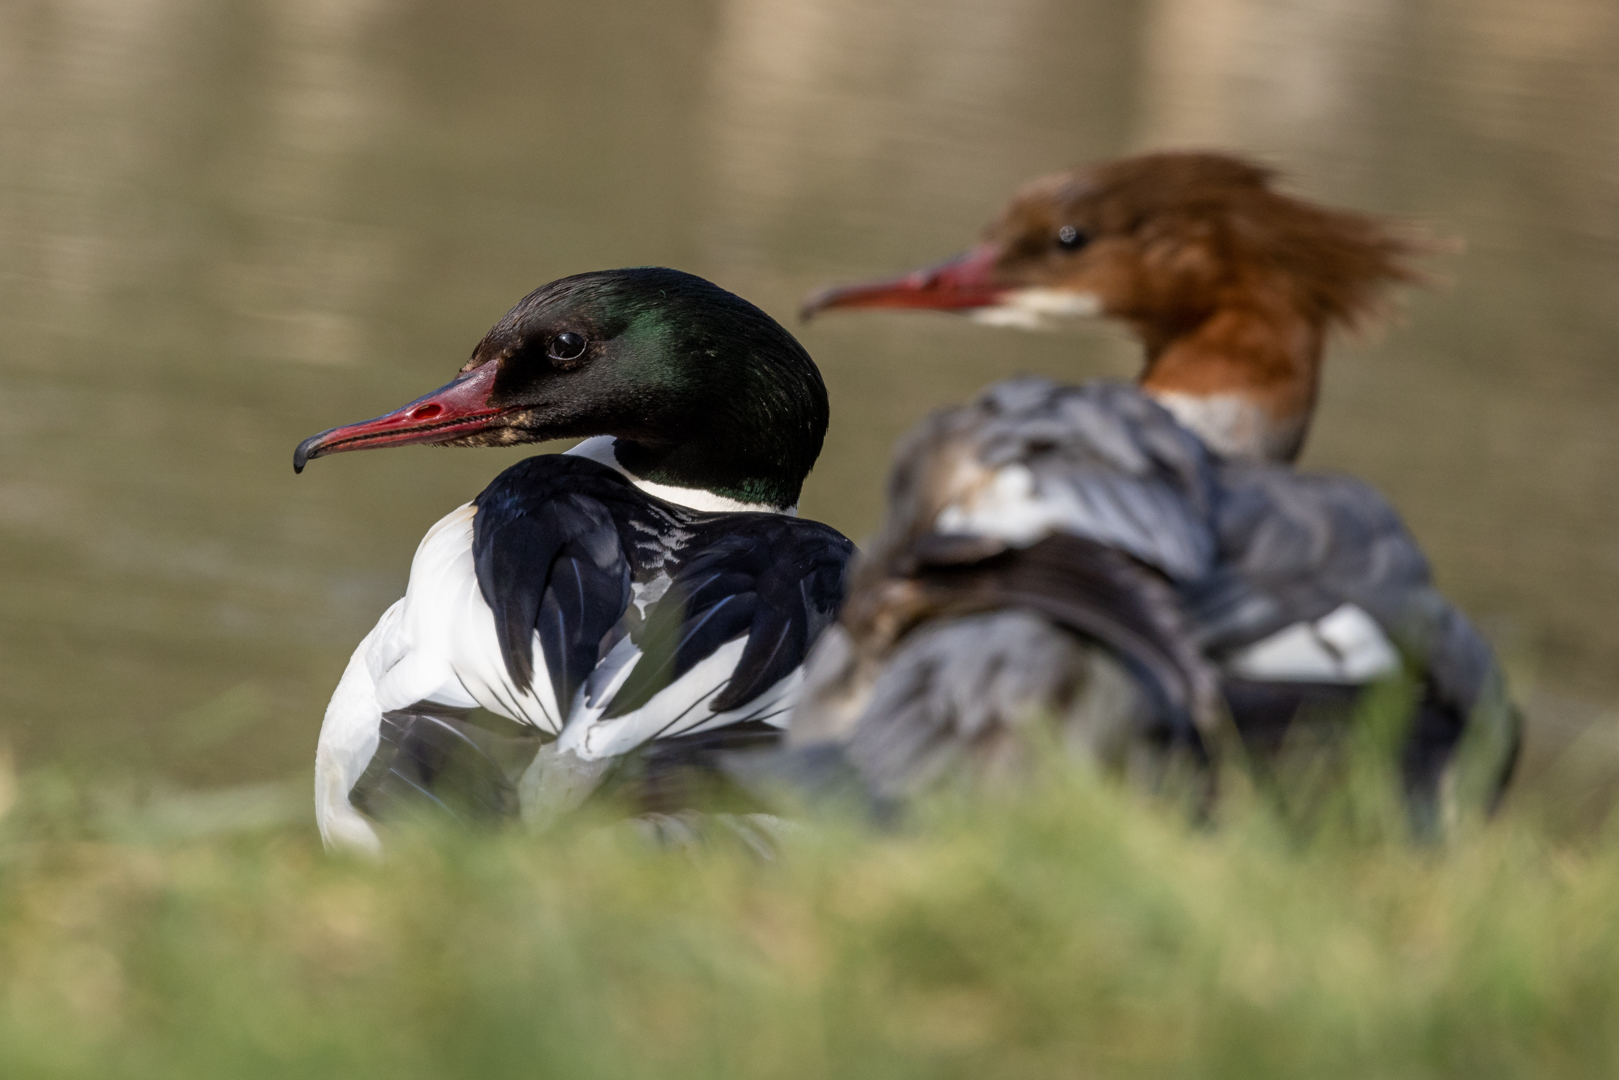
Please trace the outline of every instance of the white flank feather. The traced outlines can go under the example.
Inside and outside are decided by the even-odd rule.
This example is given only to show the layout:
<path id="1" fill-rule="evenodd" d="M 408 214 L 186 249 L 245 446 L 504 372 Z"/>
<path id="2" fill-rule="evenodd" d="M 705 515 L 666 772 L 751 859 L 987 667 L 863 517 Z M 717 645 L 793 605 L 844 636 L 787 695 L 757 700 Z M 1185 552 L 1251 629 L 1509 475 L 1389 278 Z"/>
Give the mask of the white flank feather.
<path id="1" fill-rule="evenodd" d="M 800 668 L 742 707 L 719 714 L 708 705 L 726 687 L 747 643 L 746 636 L 726 643 L 633 712 L 614 719 L 602 719 L 602 713 L 641 655 L 626 638 L 603 663 L 609 666 L 626 646 L 634 651 L 634 658 L 618 657 L 617 662 L 626 664 L 600 692 L 583 696 L 558 741 L 558 751 L 570 751 L 587 760 L 613 756 L 627 752 L 649 739 L 682 735 L 758 719 L 782 728 L 803 677 Z"/>
<path id="2" fill-rule="evenodd" d="M 378 745 L 381 714 L 370 670 L 369 657 L 376 638 L 396 619 L 403 600 L 390 607 L 378 624 L 356 648 L 326 710 L 317 745 L 315 772 L 315 794 L 317 822 L 325 845 L 373 854 L 380 853 L 380 842 L 374 830 L 351 805 L 347 796 L 374 754 Z"/>
<path id="3" fill-rule="evenodd" d="M 1228 671 L 1241 677 L 1264 681 L 1357 684 L 1394 674 L 1400 667 L 1400 655 L 1378 624 L 1360 607 L 1346 603 L 1314 622 L 1297 622 L 1242 650 L 1225 664 Z"/>

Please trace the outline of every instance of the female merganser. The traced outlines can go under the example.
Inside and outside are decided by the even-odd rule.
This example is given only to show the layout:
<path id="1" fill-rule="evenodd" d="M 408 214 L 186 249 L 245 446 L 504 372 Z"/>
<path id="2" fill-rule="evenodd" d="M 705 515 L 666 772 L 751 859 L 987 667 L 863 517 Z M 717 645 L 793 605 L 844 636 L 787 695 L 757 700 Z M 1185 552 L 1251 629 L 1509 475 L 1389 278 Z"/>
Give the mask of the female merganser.
<path id="1" fill-rule="evenodd" d="M 1040 326 L 1065 316 L 1110 316 L 1131 325 L 1146 350 L 1141 387 L 1221 455 L 1292 462 L 1301 450 L 1314 411 L 1325 339 L 1332 327 L 1352 327 L 1381 311 L 1389 286 L 1424 280 L 1410 261 L 1434 245 L 1386 220 L 1312 204 L 1273 190 L 1273 171 L 1224 154 L 1176 152 L 1131 157 L 1037 180 L 1017 194 L 977 247 L 957 258 L 897 279 L 823 289 L 805 300 L 805 317 L 833 308 L 886 307 L 950 309 L 996 325 Z"/>
<path id="2" fill-rule="evenodd" d="M 1421 677 L 1421 699 L 1401 753 L 1400 769 L 1414 824 L 1425 835 L 1437 828 L 1442 794 L 1449 789 L 1487 810 L 1496 805 L 1515 760 L 1520 724 L 1491 651 L 1462 614 L 1434 589 L 1426 561 L 1392 508 L 1370 487 L 1347 478 L 1310 475 L 1279 465 L 1223 461 L 1140 389 L 1102 382 L 1077 387 L 1021 378 L 990 387 L 972 406 L 939 412 L 900 443 L 890 481 L 887 519 L 853 572 L 841 623 L 816 646 L 789 738 L 788 770 L 812 761 L 847 763 L 878 801 L 902 800 L 964 760 L 989 773 L 1015 771 L 1030 743 L 1017 730 L 1043 717 L 1057 721 L 1061 743 L 1103 765 L 1160 779 L 1179 760 L 1200 771 L 1220 746 L 1222 690 L 1248 747 L 1271 750 L 1305 693 L 1326 700 L 1407 664 Z M 1476 747 L 1459 771 L 1457 748 L 1470 732 Z"/>
<path id="3" fill-rule="evenodd" d="M 743 742 L 784 727 L 809 646 L 836 615 L 852 544 L 833 529 L 795 517 L 801 485 L 819 454 L 828 421 L 827 394 L 814 362 L 792 335 L 754 305 L 696 276 L 661 267 L 588 273 L 555 281 L 528 295 L 491 329 L 453 382 L 382 417 L 320 433 L 298 445 L 293 465 L 336 452 L 412 443 L 488 447 L 584 436 L 573 451 L 523 460 L 430 529 L 414 556 L 407 591 L 356 649 L 325 714 L 315 761 L 319 827 L 327 844 L 377 850 L 375 822 L 414 807 L 531 818 L 575 804 L 599 785 L 613 760 L 654 740 L 712 742 L 715 729 L 735 730 Z"/>
<path id="4" fill-rule="evenodd" d="M 1160 153 L 1125 159 L 1038 181 L 1019 193 L 979 246 L 958 259 L 894 280 L 824 290 L 807 299 L 805 315 L 837 307 L 914 307 L 960 311 L 990 323 L 1037 327 L 1061 316 L 1107 315 L 1132 325 L 1147 350 L 1140 388 L 1215 451 L 1228 493 L 1219 533 L 1223 551 L 1246 566 L 1250 579 L 1292 582 L 1286 588 L 1314 588 L 1311 565 L 1297 556 L 1312 543 L 1345 550 L 1387 534 L 1427 579 L 1426 563 L 1382 498 L 1354 481 L 1243 469 L 1240 462 L 1293 461 L 1302 445 L 1313 411 L 1327 330 L 1360 322 L 1379 311 L 1390 285 L 1423 280 L 1410 261 L 1433 246 L 1420 237 L 1377 218 L 1312 205 L 1271 190 L 1272 172 L 1234 157 L 1206 153 Z M 1389 672 L 1407 643 L 1398 618 L 1375 593 L 1366 602 L 1272 606 L 1277 613 L 1321 608 L 1316 615 L 1276 624 L 1261 639 L 1205 633 L 1230 712 L 1249 745 L 1274 744 L 1303 708 L 1354 699 L 1368 683 Z M 1384 658 L 1382 663 L 1345 662 L 1353 656 Z"/>

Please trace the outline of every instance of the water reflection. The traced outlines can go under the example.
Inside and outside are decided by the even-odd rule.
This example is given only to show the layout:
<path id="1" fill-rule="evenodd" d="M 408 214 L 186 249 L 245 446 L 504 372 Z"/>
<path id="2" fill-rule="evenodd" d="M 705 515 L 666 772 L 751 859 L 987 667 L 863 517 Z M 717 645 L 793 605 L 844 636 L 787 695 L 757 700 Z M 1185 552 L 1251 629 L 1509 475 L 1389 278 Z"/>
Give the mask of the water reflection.
<path id="1" fill-rule="evenodd" d="M 1390 0 L 1320 0 L 1311 4 L 1279 0 L 1155 0 L 1149 6 L 1141 56 L 1140 76 L 1142 111 L 1137 140 L 1153 146 L 1237 146 L 1283 156 L 1291 165 L 1334 178 L 1342 188 L 1363 180 L 1375 164 L 1373 147 L 1383 90 L 1401 59 L 1393 45 L 1404 8 Z"/>
<path id="2" fill-rule="evenodd" d="M 264 11 L 274 63 L 267 66 L 260 98 L 253 102 L 251 159 L 229 163 L 233 201 L 255 225 L 252 238 L 219 267 L 218 294 L 220 306 L 238 316 L 231 354 L 323 364 L 350 363 L 362 352 L 366 329 L 362 315 L 385 297 L 401 260 L 400 239 L 394 231 L 344 219 L 340 202 L 347 178 L 370 148 L 397 136 L 398 89 L 389 70 L 366 48 L 387 5 L 377 0 L 290 0 Z"/>
<path id="3" fill-rule="evenodd" d="M 1619 506 L 1606 489 L 1619 464 L 1610 418 L 1619 402 L 1619 67 L 1619 10 L 1606 1 L 1350 0 L 951 1 L 721 0 L 695 5 L 402 4 L 379 0 L 267 0 L 223 7 L 194 0 L 28 0 L 0 10 L 0 573 L 0 725 L 28 759 L 86 751 L 161 766 L 186 782 L 277 776 L 305 766 L 324 699 L 353 644 L 400 587 L 423 528 L 518 454 L 400 450 L 321 462 L 295 482 L 286 459 L 302 435 L 387 409 L 443 381 L 510 301 L 552 276 L 604 266 L 662 261 L 710 275 L 789 319 L 801 292 L 824 280 L 910 266 L 963 245 L 1026 176 L 1149 146 L 1196 144 L 1242 149 L 1278 163 L 1310 194 L 1425 220 L 1469 246 L 1445 264 L 1452 288 L 1412 299 L 1403 326 L 1334 351 L 1309 463 L 1360 472 L 1391 491 L 1433 553 L 1443 583 L 1482 617 L 1520 669 L 1563 694 L 1605 703 L 1618 691 Z M 889 442 L 925 410 L 1019 369 L 1075 378 L 1134 370 L 1134 347 L 1104 330 L 1012 337 L 947 319 L 882 315 L 817 323 L 802 330 L 834 393 L 834 430 L 805 509 L 858 535 L 874 521 Z"/>

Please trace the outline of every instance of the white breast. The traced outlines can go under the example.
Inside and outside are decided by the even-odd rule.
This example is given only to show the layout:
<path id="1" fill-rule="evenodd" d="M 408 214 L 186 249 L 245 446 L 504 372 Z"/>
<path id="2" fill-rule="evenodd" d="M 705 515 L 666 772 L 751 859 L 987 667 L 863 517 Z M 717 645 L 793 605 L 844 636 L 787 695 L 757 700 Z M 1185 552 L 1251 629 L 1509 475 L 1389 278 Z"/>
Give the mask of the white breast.
<path id="1" fill-rule="evenodd" d="M 1154 400 L 1172 413 L 1182 426 L 1196 434 L 1208 448 L 1222 457 L 1261 461 L 1284 456 L 1283 450 L 1297 442 L 1298 426 L 1293 423 L 1288 431 L 1283 431 L 1272 414 L 1239 393 L 1181 393 L 1173 390 L 1148 390 Z"/>

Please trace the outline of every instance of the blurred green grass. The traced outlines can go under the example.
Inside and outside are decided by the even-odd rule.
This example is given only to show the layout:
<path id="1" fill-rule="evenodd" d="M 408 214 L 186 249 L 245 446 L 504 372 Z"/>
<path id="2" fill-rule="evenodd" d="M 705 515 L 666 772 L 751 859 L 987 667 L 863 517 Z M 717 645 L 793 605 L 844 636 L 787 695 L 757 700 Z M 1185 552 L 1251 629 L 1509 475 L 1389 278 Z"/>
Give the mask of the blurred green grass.
<path id="1" fill-rule="evenodd" d="M 902 832 L 879 834 L 834 821 L 788 838 L 774 861 L 762 861 L 739 843 L 656 851 L 626 828 L 585 821 L 549 836 L 406 830 L 381 864 L 325 856 L 304 818 L 303 791 L 255 788 L 205 797 L 139 793 L 50 773 L 0 786 L 0 1075 L 8 1077 L 850 1077 L 1566 1077 L 1619 1075 L 1619 845 L 1607 830 L 1555 837 L 1522 807 L 1488 825 L 1461 826 L 1441 848 L 1403 840 L 1395 805 L 1353 784 L 1304 831 L 1241 783 L 1228 788 L 1223 818 L 1214 828 L 1080 771 L 1057 773 L 1004 798 L 939 801 Z"/>

